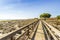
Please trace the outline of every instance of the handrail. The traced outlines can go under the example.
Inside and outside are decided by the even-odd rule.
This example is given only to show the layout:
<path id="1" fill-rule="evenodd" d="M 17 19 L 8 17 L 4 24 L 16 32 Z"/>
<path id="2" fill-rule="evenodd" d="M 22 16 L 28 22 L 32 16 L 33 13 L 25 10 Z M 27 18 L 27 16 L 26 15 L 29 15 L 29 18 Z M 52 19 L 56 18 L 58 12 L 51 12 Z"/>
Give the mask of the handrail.
<path id="1" fill-rule="evenodd" d="M 58 25 L 54 24 L 51 26 L 53 26 L 60 31 L 60 27 L 59 29 Z"/>
<path id="2" fill-rule="evenodd" d="M 51 30 L 51 27 L 54 27 L 50 25 L 46 22 L 44 21 L 42 21 L 43 25 L 45 25 L 46 28 L 53 38 L 54 40 L 58 40 L 58 39 Z"/>
<path id="3" fill-rule="evenodd" d="M 13 31 L 2 37 L 0 37 L 0 40 L 5 40 L 10 37 L 13 37 L 15 34 L 20 33 L 22 32 L 20 31 L 26 28 L 29 28 L 29 26 L 33 24 L 34 22 L 36 26 L 36 22 L 37 24 L 39 20 L 37 20 L 35 21 L 30 23 L 14 31 Z M 28 30 L 29 30 L 30 29 L 28 29 Z"/>

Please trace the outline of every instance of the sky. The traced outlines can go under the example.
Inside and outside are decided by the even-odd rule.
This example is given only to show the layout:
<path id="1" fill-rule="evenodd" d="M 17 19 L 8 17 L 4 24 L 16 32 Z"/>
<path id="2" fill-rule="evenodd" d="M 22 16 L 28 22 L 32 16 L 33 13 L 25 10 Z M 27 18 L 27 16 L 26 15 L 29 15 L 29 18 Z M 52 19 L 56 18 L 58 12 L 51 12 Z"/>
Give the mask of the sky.
<path id="1" fill-rule="evenodd" d="M 53 16 L 50 17 L 57 17 L 55 16 L 60 15 L 60 0 L 0 0 L 0 19 L 25 19 L 34 18 L 38 18 L 40 14 L 45 13 L 49 13 Z"/>

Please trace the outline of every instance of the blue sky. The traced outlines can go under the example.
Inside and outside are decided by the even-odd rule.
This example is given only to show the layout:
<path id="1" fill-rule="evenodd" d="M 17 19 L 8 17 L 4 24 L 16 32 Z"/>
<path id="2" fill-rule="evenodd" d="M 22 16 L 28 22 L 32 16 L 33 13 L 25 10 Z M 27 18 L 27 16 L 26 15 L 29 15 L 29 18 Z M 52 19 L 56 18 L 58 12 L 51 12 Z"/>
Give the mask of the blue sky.
<path id="1" fill-rule="evenodd" d="M 60 15 L 60 0 L 0 0 L 0 19 L 21 19 L 32 18 L 39 17 L 40 14 L 45 13 L 49 13 L 53 16 L 51 17 L 57 17 L 55 16 Z"/>

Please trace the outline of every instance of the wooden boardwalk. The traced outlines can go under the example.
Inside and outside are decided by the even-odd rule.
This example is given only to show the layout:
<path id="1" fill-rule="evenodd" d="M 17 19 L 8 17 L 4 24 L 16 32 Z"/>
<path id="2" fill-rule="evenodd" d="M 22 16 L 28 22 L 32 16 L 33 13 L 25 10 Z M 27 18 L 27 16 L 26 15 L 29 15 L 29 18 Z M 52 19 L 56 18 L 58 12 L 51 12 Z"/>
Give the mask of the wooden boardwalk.
<path id="1" fill-rule="evenodd" d="M 0 40 L 60 40 L 60 37 L 59 39 L 60 35 L 60 31 L 53 26 L 52 26 L 46 22 L 42 20 L 41 21 L 37 20 L 24 26 L 16 30 L 9 33 L 5 35 L 0 37 Z M 41 22 L 42 22 L 42 23 L 41 24 Z M 18 34 L 20 35 L 17 35 Z"/>
<path id="2" fill-rule="evenodd" d="M 35 38 L 34 40 L 45 40 L 45 36 L 43 30 L 41 22 L 39 22 L 39 25 L 36 33 Z"/>

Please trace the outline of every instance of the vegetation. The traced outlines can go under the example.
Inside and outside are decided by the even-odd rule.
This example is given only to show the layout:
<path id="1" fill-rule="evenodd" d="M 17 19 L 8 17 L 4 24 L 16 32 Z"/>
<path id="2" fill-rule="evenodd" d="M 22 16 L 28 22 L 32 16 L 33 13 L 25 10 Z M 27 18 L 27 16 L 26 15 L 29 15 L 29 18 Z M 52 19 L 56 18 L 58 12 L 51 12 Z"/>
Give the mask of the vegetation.
<path id="1" fill-rule="evenodd" d="M 23 19 L 19 20 L 10 20 L 0 21 L 0 30 L 2 30 L 1 34 L 2 33 L 8 33 L 17 29 L 24 26 L 25 25 L 26 25 L 37 20 L 37 18 L 33 19 L 25 19 L 21 20 Z"/>
<path id="2" fill-rule="evenodd" d="M 50 18 L 51 16 L 52 15 L 48 13 L 44 13 L 40 15 L 40 18 Z"/>
<path id="3" fill-rule="evenodd" d="M 60 19 L 60 15 L 59 16 L 58 14 L 57 19 Z"/>

